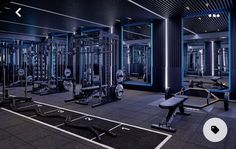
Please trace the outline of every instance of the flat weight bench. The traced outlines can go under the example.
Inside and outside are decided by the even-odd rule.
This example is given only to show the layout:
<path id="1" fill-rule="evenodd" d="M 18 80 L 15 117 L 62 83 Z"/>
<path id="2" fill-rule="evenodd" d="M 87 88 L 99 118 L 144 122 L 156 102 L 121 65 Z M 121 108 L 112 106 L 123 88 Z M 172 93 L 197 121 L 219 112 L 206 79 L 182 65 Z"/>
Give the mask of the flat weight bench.
<path id="1" fill-rule="evenodd" d="M 100 89 L 99 88 L 99 86 L 93 86 L 89 87 L 81 88 L 81 91 L 87 92 L 85 91 L 92 91 Z M 103 88 L 107 87 L 107 85 L 102 85 L 102 89 Z"/>
<path id="2" fill-rule="evenodd" d="M 216 83 L 217 82 L 222 78 L 220 77 L 214 77 L 210 79 L 212 80 L 212 81 Z"/>
<path id="3" fill-rule="evenodd" d="M 87 87 L 79 89 L 81 90 L 81 91 L 79 95 L 75 95 L 74 98 L 77 99 L 78 99 L 75 103 L 84 105 L 88 105 L 89 101 L 89 100 L 88 98 L 95 94 L 99 92 L 100 87 L 98 86 L 90 86 L 92 87 Z M 108 86 L 106 85 L 102 85 L 101 88 L 103 90 Z"/>
<path id="4" fill-rule="evenodd" d="M 167 109 L 169 110 L 167 115 L 163 121 L 159 124 L 152 124 L 151 127 L 154 128 L 165 130 L 171 132 L 176 132 L 176 129 L 171 127 L 170 125 L 171 125 L 173 119 L 175 114 L 178 113 L 176 114 L 186 115 L 190 115 L 190 113 L 186 113 L 184 109 L 183 104 L 188 98 L 188 96 L 178 95 L 173 97 L 172 97 L 167 100 L 164 101 L 159 104 L 159 107 L 163 109 Z M 179 112 L 176 112 L 176 109 L 179 108 Z"/>

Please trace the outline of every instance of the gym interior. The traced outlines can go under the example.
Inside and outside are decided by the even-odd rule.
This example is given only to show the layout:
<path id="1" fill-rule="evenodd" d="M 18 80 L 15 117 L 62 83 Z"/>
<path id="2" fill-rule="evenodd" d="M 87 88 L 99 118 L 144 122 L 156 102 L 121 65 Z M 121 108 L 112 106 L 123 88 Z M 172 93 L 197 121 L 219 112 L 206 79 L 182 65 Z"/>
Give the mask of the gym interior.
<path id="1" fill-rule="evenodd" d="M 0 0 L 0 7 L 0 148 L 5 149 L 108 149 L 116 148 L 121 149 L 190 149 L 236 149 L 236 23 L 235 0 L 229 0 L 104 0 L 10 0 Z"/>

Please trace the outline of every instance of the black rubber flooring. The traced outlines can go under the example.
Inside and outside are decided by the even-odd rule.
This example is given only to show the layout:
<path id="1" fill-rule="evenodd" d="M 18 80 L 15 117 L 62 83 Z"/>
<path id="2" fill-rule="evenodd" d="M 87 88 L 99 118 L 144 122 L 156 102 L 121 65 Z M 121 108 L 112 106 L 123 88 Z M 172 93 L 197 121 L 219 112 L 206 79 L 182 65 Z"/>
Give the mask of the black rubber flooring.
<path id="1" fill-rule="evenodd" d="M 30 102 L 32 103 L 27 103 L 16 105 L 20 109 L 32 109 L 32 111 L 25 111 L 27 112 L 19 111 L 17 112 L 19 116 L 25 116 L 30 119 L 36 120 L 43 124 L 46 124 L 59 129 L 63 130 L 64 133 L 68 132 L 88 139 L 94 142 L 98 142 L 108 147 L 114 148 L 145 149 L 158 148 L 163 145 L 164 145 L 163 141 L 167 141 L 170 135 L 165 134 L 135 126 L 122 123 L 94 116 L 83 114 L 78 112 L 74 112 L 70 110 L 65 110 L 67 109 L 51 106 L 47 104 L 39 103 Z M 64 110 L 63 115 L 70 115 L 72 123 L 76 125 L 83 126 L 89 126 L 95 128 L 100 128 L 96 129 L 99 134 L 101 141 L 99 141 L 93 133 L 87 129 L 80 129 L 71 127 L 65 124 L 65 119 L 58 117 L 45 117 L 38 115 L 35 111 L 35 107 L 40 105 L 40 108 L 43 113 L 51 115 L 58 115 L 60 110 Z M 117 135 L 113 136 L 105 132 L 104 130 L 109 131 Z M 13 113 L 10 107 L 4 107 Z"/>

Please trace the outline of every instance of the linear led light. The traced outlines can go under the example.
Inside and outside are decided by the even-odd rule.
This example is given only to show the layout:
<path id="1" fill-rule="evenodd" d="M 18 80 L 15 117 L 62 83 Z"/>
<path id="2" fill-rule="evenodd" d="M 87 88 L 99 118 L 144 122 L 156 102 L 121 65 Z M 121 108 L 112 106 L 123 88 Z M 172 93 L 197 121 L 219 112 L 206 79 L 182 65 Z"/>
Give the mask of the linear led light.
<path id="1" fill-rule="evenodd" d="M 59 13 L 52 11 L 36 7 L 35 7 L 28 5 L 27 5 L 20 3 L 12 1 L 9 3 L 14 4 L 20 6 L 21 6 L 33 9 L 40 11 L 47 12 L 45 13 L 50 13 L 56 15 L 61 16 L 72 19 L 85 22 L 96 25 L 105 27 L 109 27 L 111 26 L 107 25 L 91 21 L 83 19 L 76 17 L 71 16 L 60 13 Z"/>
<path id="2" fill-rule="evenodd" d="M 137 3 L 132 0 L 128 0 L 129 2 L 147 11 L 163 19 L 167 19 L 166 18 L 158 14 L 143 6 Z"/>
<path id="3" fill-rule="evenodd" d="M 137 35 L 150 38 L 150 36 L 143 34 L 131 31 L 126 30 L 122 30 L 125 32 Z"/>
<path id="4" fill-rule="evenodd" d="M 165 88 L 167 89 L 169 87 L 168 80 L 168 64 L 169 66 L 168 61 L 168 55 L 169 57 L 168 48 L 168 19 L 165 19 L 165 79 L 166 77 L 165 82 Z"/>
<path id="5" fill-rule="evenodd" d="M 37 28 L 43 29 L 52 30 L 60 32 L 70 33 L 74 33 L 72 31 L 68 31 L 59 29 L 52 28 L 39 26 L 28 24 L 21 23 L 10 21 L 4 20 L 0 20 L 0 22 L 8 23 L 13 24 L 25 26 Z"/>
<path id="6" fill-rule="evenodd" d="M 114 82 L 112 82 L 113 78 L 111 77 L 113 77 L 112 73 L 113 63 L 113 57 L 112 56 L 113 50 L 116 50 L 114 49 L 113 48 L 113 42 L 111 39 L 110 43 L 111 42 L 110 48 L 111 48 L 110 58 L 111 58 L 110 73 L 110 84 L 112 87 L 112 83 Z M 114 32 L 114 28 L 112 25 L 110 28 L 110 33 L 113 34 Z"/>
<path id="7" fill-rule="evenodd" d="M 214 68 L 214 41 L 211 41 L 212 49 L 212 76 L 216 75 L 214 73 L 215 66 Z"/>
<path id="8" fill-rule="evenodd" d="M 13 32 L 2 30 L 0 30 L 0 33 L 4 33 L 13 34 L 23 35 L 27 36 L 40 37 L 45 37 L 45 35 L 32 34 L 28 34 L 17 32 Z"/>
<path id="9" fill-rule="evenodd" d="M 183 29 L 195 35 L 199 35 L 198 34 L 194 32 L 189 29 L 184 27 Z"/>
<path id="10" fill-rule="evenodd" d="M 226 55 L 225 48 L 223 48 L 223 62 L 224 70 L 226 73 Z"/>

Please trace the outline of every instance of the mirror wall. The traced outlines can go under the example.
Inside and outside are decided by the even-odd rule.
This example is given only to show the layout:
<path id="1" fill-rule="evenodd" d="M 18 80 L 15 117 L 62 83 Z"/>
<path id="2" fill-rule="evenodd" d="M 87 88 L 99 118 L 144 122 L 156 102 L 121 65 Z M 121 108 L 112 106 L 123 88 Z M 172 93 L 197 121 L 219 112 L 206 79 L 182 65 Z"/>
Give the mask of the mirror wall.
<path id="1" fill-rule="evenodd" d="M 188 18 L 184 18 L 183 23 L 184 38 L 183 53 L 183 64 L 184 68 L 183 79 L 183 86 L 188 87 L 196 87 L 209 89 L 220 90 L 225 90 L 229 89 L 229 38 L 228 17 L 228 13 L 219 13 L 215 14 L 208 14 L 201 16 L 194 17 Z"/>
<path id="2" fill-rule="evenodd" d="M 123 43 L 122 52 L 122 68 L 125 74 L 125 79 L 124 83 L 126 84 L 145 85 L 152 85 L 153 79 L 152 73 L 153 69 L 153 59 L 152 36 L 152 24 L 150 23 L 138 23 L 136 24 L 130 25 L 126 25 L 122 27 L 122 39 Z"/>

